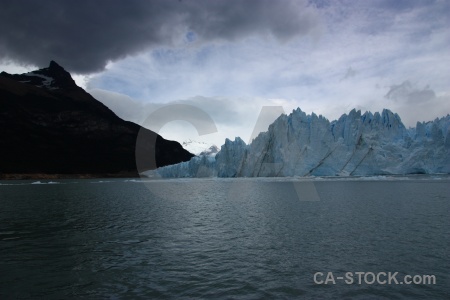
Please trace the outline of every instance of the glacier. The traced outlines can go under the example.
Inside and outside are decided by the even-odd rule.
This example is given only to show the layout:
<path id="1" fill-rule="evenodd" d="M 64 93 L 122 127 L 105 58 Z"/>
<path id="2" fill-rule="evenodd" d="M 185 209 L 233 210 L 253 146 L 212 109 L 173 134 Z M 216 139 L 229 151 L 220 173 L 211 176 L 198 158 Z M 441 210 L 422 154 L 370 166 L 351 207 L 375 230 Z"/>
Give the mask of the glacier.
<path id="1" fill-rule="evenodd" d="M 283 114 L 272 123 L 266 132 L 262 132 L 248 145 L 238 136 L 234 141 L 227 139 L 215 156 L 202 155 L 194 157 L 189 161 L 160 168 L 143 173 L 147 176 L 168 178 L 177 177 L 274 177 L 297 176 L 360 176 L 450 173 L 450 115 L 428 122 L 417 122 L 416 128 L 406 128 L 397 114 L 385 108 L 381 113 L 361 112 L 354 109 L 347 114 L 342 115 L 338 120 L 330 121 L 323 116 L 314 114 L 308 115 L 299 108 L 288 115 Z"/>

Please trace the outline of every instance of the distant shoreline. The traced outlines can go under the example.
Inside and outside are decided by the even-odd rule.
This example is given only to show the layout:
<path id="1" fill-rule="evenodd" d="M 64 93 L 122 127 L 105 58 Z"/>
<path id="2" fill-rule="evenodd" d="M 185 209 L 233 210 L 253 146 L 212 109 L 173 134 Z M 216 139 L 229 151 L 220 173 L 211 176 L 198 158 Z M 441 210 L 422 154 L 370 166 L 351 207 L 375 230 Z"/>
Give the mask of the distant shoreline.
<path id="1" fill-rule="evenodd" d="M 86 179 L 109 178 L 140 178 L 139 174 L 131 172 L 122 172 L 120 173 L 99 173 L 91 174 L 93 173 L 73 174 L 56 174 L 34 173 L 20 173 L 0 174 L 0 180 L 44 180 L 67 179 Z M 343 179 L 347 178 L 356 179 L 367 179 L 375 177 L 379 177 L 394 178 L 398 177 L 437 176 L 450 176 L 450 174 L 444 173 L 434 173 L 432 174 L 378 174 L 359 176 L 310 176 L 302 177 L 296 176 L 274 177 L 204 177 L 203 179 L 208 178 L 235 179 L 275 178 L 296 179 Z M 176 178 L 174 177 L 160 178 L 150 177 L 143 175 L 143 178 L 155 180 L 188 179 L 202 179 L 201 177 L 180 177 Z"/>
<path id="2" fill-rule="evenodd" d="M 139 173 L 129 172 L 123 172 L 119 173 L 97 173 L 91 174 L 93 173 L 77 174 L 57 174 L 35 173 L 18 173 L 0 174 L 0 180 L 18 180 L 41 179 L 81 179 L 104 178 L 135 178 L 139 177 Z"/>

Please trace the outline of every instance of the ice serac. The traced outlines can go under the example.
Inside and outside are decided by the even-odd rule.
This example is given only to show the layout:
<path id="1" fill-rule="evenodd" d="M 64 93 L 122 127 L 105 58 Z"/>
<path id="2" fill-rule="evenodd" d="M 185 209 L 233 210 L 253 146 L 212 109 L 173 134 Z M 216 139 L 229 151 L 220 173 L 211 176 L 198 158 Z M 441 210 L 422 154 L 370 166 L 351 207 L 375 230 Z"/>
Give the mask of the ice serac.
<path id="1" fill-rule="evenodd" d="M 220 177 L 238 177 L 242 176 L 241 172 L 242 166 L 245 161 L 247 150 L 247 145 L 240 137 L 236 137 L 234 141 L 226 139 L 225 143 L 221 148 L 220 152 L 216 156 L 216 163 L 217 175 Z"/>
<path id="2" fill-rule="evenodd" d="M 232 141 L 227 139 L 214 160 L 198 157 L 188 162 L 158 169 L 157 173 L 164 177 L 199 177 L 200 172 L 203 176 L 234 177 L 301 176 L 335 176 L 405 174 L 421 174 L 450 173 L 450 115 L 428 122 L 418 122 L 415 128 L 406 129 L 398 115 L 385 108 L 381 113 L 361 112 L 354 109 L 337 120 L 331 122 L 322 116 L 314 114 L 308 115 L 298 108 L 289 115 L 282 115 L 270 126 L 267 132 L 263 132 L 247 146 L 239 137 Z"/>

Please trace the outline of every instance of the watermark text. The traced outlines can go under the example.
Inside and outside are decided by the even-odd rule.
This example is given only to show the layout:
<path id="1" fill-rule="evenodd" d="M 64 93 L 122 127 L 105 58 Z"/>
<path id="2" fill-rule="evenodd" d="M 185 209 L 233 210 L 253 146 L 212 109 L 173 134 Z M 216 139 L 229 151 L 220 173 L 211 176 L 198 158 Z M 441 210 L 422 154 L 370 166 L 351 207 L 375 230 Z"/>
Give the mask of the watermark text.
<path id="1" fill-rule="evenodd" d="M 332 272 L 316 272 L 313 277 L 314 283 L 317 284 L 323 284 L 327 285 L 340 283 L 361 285 L 362 284 L 373 285 L 371 284 L 388 285 L 432 285 L 436 284 L 436 275 L 399 275 L 399 272 L 347 272 L 341 276 L 336 275 Z"/>

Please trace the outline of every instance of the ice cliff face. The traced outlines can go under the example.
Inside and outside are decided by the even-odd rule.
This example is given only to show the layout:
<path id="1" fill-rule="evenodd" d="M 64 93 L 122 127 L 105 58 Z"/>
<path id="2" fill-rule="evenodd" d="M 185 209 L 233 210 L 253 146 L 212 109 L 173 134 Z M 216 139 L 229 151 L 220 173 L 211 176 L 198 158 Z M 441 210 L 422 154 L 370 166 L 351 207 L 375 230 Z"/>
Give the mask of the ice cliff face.
<path id="1" fill-rule="evenodd" d="M 450 173 L 450 116 L 424 123 L 417 122 L 416 128 L 406 129 L 398 115 L 386 109 L 379 113 L 362 113 L 353 109 L 348 115 L 344 114 L 337 120 L 331 122 L 322 116 L 308 115 L 296 108 L 289 116 L 283 114 L 269 127 L 268 131 L 260 134 L 248 145 L 238 137 L 233 141 L 227 139 L 215 158 L 203 156 L 195 157 L 191 161 L 161 168 L 156 171 L 161 177 L 203 177 L 207 176 L 230 177 L 302 176 L 334 176 L 394 174 L 417 174 Z"/>

